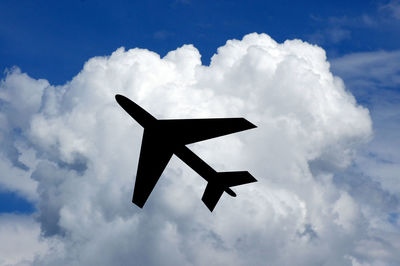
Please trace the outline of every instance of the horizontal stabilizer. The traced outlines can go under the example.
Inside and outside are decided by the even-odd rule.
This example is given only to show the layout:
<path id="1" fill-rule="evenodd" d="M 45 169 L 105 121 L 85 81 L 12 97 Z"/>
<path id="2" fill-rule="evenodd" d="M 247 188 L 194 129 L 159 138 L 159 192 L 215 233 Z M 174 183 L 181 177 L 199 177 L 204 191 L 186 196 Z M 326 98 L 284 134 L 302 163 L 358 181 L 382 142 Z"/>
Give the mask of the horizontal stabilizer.
<path id="1" fill-rule="evenodd" d="M 228 187 L 240 185 L 248 183 L 257 182 L 257 181 L 249 172 L 245 171 L 235 171 L 233 172 L 223 172 L 217 173 L 217 177 L 212 181 L 207 184 L 205 191 L 202 197 L 202 200 L 209 209 L 212 212 L 216 205 L 223 193 L 223 192 L 227 192 L 227 193 L 235 198 L 236 194 Z"/>
<path id="2" fill-rule="evenodd" d="M 217 181 L 223 185 L 225 187 L 230 187 L 244 184 L 248 183 L 257 182 L 257 180 L 247 171 L 235 171 L 231 172 L 223 172 L 217 173 Z"/>
<path id="3" fill-rule="evenodd" d="M 223 188 L 219 186 L 209 182 L 206 187 L 205 191 L 202 197 L 202 200 L 207 207 L 212 212 L 218 202 L 224 191 L 224 189 Z"/>

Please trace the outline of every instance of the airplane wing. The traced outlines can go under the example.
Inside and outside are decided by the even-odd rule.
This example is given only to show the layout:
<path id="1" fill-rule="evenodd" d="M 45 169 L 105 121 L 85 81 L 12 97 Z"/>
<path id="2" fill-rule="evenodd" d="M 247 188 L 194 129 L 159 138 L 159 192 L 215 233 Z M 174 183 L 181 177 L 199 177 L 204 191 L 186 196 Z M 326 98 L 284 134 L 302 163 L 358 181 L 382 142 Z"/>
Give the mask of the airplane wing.
<path id="1" fill-rule="evenodd" d="M 139 161 L 134 190 L 132 202 L 136 204 L 138 207 L 142 208 L 147 200 L 147 199 L 154 188 L 157 182 L 173 154 L 171 150 L 167 148 L 165 148 L 163 143 L 156 138 L 152 138 L 151 133 L 147 133 L 145 128 L 144 131 Z"/>
<path id="2" fill-rule="evenodd" d="M 243 118 L 212 118 L 208 119 L 176 119 L 158 120 L 160 127 L 164 129 L 182 144 L 189 144 L 229 134 L 254 128 L 256 127 L 255 125 Z"/>

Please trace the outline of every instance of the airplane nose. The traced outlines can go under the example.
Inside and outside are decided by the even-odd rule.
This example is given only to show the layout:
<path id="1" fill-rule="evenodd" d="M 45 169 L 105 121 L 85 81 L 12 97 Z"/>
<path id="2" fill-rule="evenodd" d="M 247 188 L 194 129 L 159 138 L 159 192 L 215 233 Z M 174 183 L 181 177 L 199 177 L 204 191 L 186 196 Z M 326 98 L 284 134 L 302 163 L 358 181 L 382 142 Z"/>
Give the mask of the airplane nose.
<path id="1" fill-rule="evenodd" d="M 149 125 L 158 120 L 156 119 L 142 108 L 134 102 L 132 101 L 128 98 L 122 95 L 116 93 L 115 98 L 117 102 L 122 108 L 144 128 Z"/>
<path id="2" fill-rule="evenodd" d="M 115 97 L 116 101 L 121 105 L 121 102 L 123 102 L 124 98 L 127 98 L 119 94 L 116 94 Z"/>

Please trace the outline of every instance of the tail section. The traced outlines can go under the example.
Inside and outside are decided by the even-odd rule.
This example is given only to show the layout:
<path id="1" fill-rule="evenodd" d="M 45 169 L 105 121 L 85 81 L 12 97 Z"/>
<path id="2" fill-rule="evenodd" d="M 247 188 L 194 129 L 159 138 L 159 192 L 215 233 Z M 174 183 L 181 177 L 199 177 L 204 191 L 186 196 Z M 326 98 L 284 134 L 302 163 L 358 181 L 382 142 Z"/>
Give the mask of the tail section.
<path id="1" fill-rule="evenodd" d="M 202 200 L 209 209 L 212 212 L 216 205 L 223 193 L 223 192 L 227 192 L 231 196 L 235 197 L 236 195 L 230 188 L 231 186 L 235 186 L 243 184 L 255 182 L 257 181 L 249 172 L 245 171 L 241 171 L 237 172 L 223 172 L 217 173 L 215 180 L 210 181 L 207 185 L 204 193 L 202 197 Z"/>
<path id="2" fill-rule="evenodd" d="M 244 184 L 248 183 L 257 182 L 257 180 L 247 171 L 235 171 L 231 172 L 221 172 L 217 173 L 217 178 L 219 182 L 228 187 L 230 187 Z"/>
<path id="3" fill-rule="evenodd" d="M 217 185 L 215 185 L 210 182 L 209 182 L 206 187 L 205 191 L 202 197 L 202 200 L 207 207 L 212 212 L 223 193 L 224 191 L 225 190 L 221 187 Z"/>

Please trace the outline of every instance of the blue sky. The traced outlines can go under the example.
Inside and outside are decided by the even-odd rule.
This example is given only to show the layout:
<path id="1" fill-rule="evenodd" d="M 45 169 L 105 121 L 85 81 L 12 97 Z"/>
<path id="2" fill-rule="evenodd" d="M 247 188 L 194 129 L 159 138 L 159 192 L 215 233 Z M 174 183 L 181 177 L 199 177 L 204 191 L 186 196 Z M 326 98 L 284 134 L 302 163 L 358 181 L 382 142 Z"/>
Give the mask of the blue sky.
<path id="1" fill-rule="evenodd" d="M 107 55 L 119 47 L 124 46 L 128 48 L 140 47 L 149 49 L 163 55 L 167 52 L 187 43 L 193 44 L 201 51 L 203 64 L 208 64 L 211 56 L 216 52 L 216 48 L 224 44 L 227 39 L 242 38 L 245 34 L 253 32 L 265 32 L 279 42 L 289 39 L 297 38 L 321 45 L 327 51 L 329 59 L 353 52 L 383 50 L 396 50 L 400 44 L 400 29 L 398 20 L 391 18 L 390 9 L 384 7 L 389 2 L 381 1 L 260 1 L 193 1 L 189 0 L 177 1 L 75 1 L 5 1 L 0 2 L 0 70 L 16 65 L 35 78 L 46 78 L 52 83 L 61 84 L 70 79 L 80 70 L 84 62 L 93 56 Z"/>
<path id="2" fill-rule="evenodd" d="M 347 90 L 353 94 L 357 102 L 369 109 L 373 131 L 369 143 L 359 147 L 350 164 L 344 169 L 324 163 L 330 155 L 331 149 L 321 156 L 321 161 L 310 162 L 310 171 L 316 176 L 327 171 L 332 173 L 333 185 L 350 195 L 353 200 L 363 206 L 365 212 L 376 212 L 376 216 L 390 224 L 390 229 L 384 229 L 385 234 L 391 232 L 400 233 L 400 185 L 398 173 L 400 169 L 400 141 L 397 136 L 400 129 L 400 0 L 348 1 L 200 1 L 194 0 L 150 1 L 98 1 L 90 0 L 50 1 L 45 0 L 29 1 L 1 0 L 0 5 L 0 65 L 2 85 L 6 90 L 13 81 L 5 81 L 15 66 L 29 75 L 34 81 L 20 77 L 23 82 L 42 85 L 36 79 L 46 79 L 50 85 L 64 85 L 80 72 L 87 61 L 96 56 L 108 56 L 122 46 L 128 49 L 139 47 L 158 53 L 161 57 L 185 44 L 193 44 L 199 51 L 203 65 L 209 65 L 211 57 L 230 39 L 240 40 L 247 34 L 255 32 L 267 34 L 280 44 L 287 40 L 298 39 L 320 46 L 325 50 L 332 73 L 342 78 Z M 58 207 L 43 205 L 37 198 L 8 189 L 0 184 L 0 215 L 31 215 L 40 221 L 42 228 L 46 226 L 37 210 L 43 208 L 52 209 Z M 18 138 L 25 139 L 26 128 L 15 128 L 3 136 L 12 144 L 0 144 L 17 175 L 33 166 L 21 163 L 19 151 L 25 149 L 18 146 Z M 60 169 L 55 170 L 46 165 L 37 168 L 39 172 L 47 167 L 60 175 L 68 176 L 65 169 L 76 170 L 78 164 L 86 166 L 87 161 L 64 162 L 61 155 L 38 149 L 44 161 L 52 156 Z M 0 112 L 13 110 L 0 90 Z M 311 221 L 299 235 L 304 236 L 308 230 L 315 235 Z M 368 262 L 370 258 L 360 255 L 355 262 Z M 22 161 L 30 161 L 28 152 L 23 154 Z M 399 262 L 400 258 L 391 258 L 390 262 Z M 43 187 L 37 187 L 41 198 Z M 44 199 L 52 197 L 44 193 Z M 31 173 L 33 179 L 39 176 Z"/>

